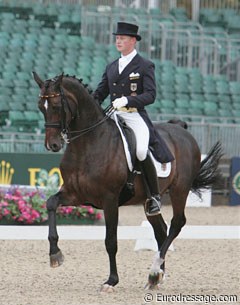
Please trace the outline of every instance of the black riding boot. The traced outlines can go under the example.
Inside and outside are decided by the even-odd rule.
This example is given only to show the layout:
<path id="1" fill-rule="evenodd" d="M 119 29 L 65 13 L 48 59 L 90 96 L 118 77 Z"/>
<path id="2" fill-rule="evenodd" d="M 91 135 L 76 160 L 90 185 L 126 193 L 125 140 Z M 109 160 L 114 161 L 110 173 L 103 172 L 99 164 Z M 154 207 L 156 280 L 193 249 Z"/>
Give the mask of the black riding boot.
<path id="1" fill-rule="evenodd" d="M 147 198 L 145 205 L 145 211 L 147 216 L 152 216 L 160 214 L 160 209 L 161 205 L 160 198 L 160 194 L 157 175 L 155 167 L 150 155 L 147 155 L 147 156 L 145 160 L 141 162 L 141 168 L 146 182 L 148 186 L 149 190 L 151 194 L 151 198 Z"/>

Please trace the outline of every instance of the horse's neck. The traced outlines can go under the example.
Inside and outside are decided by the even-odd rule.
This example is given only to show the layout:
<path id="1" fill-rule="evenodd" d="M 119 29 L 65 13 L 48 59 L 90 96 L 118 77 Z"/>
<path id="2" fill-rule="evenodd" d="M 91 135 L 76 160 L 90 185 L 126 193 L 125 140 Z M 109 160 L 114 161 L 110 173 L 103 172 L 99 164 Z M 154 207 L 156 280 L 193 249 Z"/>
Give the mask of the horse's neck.
<path id="1" fill-rule="evenodd" d="M 75 119 L 71 124 L 73 129 L 79 129 L 77 130 L 88 128 L 97 122 L 101 120 L 104 116 L 103 112 L 100 107 L 97 103 L 84 87 L 83 88 L 82 84 L 77 83 L 73 83 L 69 84 L 69 82 L 65 88 L 68 96 L 68 97 L 73 103 L 77 104 L 77 109 L 75 117 Z"/>
<path id="2" fill-rule="evenodd" d="M 78 115 L 77 124 L 79 128 L 83 129 L 88 128 L 96 124 L 104 118 L 104 115 L 101 109 L 97 104 L 92 98 L 93 97 L 89 96 L 87 98 L 78 102 Z"/>
<path id="3" fill-rule="evenodd" d="M 71 135 L 71 138 L 74 138 L 72 148 L 73 151 L 77 150 L 80 146 L 82 151 L 83 147 L 87 150 L 91 146 L 93 146 L 88 144 L 97 143 L 102 140 L 105 144 L 105 137 L 107 138 L 109 133 L 112 127 L 109 127 L 109 121 L 107 117 L 106 118 L 102 109 L 88 92 L 84 88 L 82 93 L 82 87 L 81 90 L 75 90 L 74 96 L 71 92 L 68 97 L 71 102 L 77 104 L 77 107 L 74 120 L 70 123 L 69 127 L 69 131 Z"/>
<path id="4" fill-rule="evenodd" d="M 71 136 L 76 138 L 70 143 L 67 151 L 77 156 L 78 164 L 84 164 L 87 162 L 88 158 L 96 160 L 100 159 L 104 162 L 108 162 L 113 157 L 112 154 L 115 154 L 117 149 L 122 145 L 122 142 L 116 125 L 113 120 L 105 116 L 103 111 L 96 101 L 94 101 L 92 97 L 87 95 L 86 99 L 84 94 L 81 99 L 78 95 L 78 112 L 77 116 L 73 122 L 70 132 L 73 132 Z M 106 150 L 111 152 L 106 154 Z"/>

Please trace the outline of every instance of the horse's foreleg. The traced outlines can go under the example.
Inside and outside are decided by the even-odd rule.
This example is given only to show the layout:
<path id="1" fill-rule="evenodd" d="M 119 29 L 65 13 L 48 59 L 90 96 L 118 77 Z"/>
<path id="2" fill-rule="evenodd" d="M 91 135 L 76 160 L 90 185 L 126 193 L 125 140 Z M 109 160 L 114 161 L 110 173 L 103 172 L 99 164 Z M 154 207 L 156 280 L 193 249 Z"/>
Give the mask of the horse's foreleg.
<path id="1" fill-rule="evenodd" d="M 60 266 L 63 262 L 64 258 L 61 251 L 58 247 L 58 237 L 56 225 L 56 211 L 59 204 L 59 193 L 57 193 L 49 198 L 47 201 L 48 218 L 49 224 L 49 233 L 48 238 L 50 245 L 50 254 L 49 252 L 50 258 L 50 266 L 52 267 L 56 267 Z"/>
<path id="2" fill-rule="evenodd" d="M 107 252 L 109 257 L 110 269 L 110 274 L 108 279 L 103 285 L 101 289 L 102 292 L 111 292 L 115 289 L 112 288 L 119 282 L 119 277 L 118 277 L 116 261 L 117 245 L 117 237 L 118 215 L 118 207 L 116 206 L 112 203 L 110 203 L 104 208 L 104 212 L 106 227 L 106 231 L 105 244 Z"/>
<path id="3" fill-rule="evenodd" d="M 163 282 L 165 269 L 165 262 L 159 258 L 159 253 L 158 251 L 154 257 L 154 260 L 151 267 L 148 279 L 148 283 L 146 284 L 145 289 L 153 289 Z M 151 224 L 153 228 L 156 241 L 157 241 L 158 246 L 158 250 L 159 252 L 167 236 L 167 226 L 161 214 L 159 215 L 154 216 L 156 217 L 148 217 L 148 220 Z"/>

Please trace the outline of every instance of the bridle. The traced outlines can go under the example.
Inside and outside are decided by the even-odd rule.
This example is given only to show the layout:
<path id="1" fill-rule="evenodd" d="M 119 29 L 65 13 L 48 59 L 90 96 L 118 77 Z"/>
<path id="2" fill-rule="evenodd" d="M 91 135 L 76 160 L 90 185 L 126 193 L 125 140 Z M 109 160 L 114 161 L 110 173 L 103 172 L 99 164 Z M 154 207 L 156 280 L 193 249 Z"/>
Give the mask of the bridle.
<path id="1" fill-rule="evenodd" d="M 70 111 L 72 120 L 75 117 L 70 107 L 67 99 L 63 91 L 62 87 L 60 87 L 60 93 L 56 93 L 45 95 L 39 95 L 40 99 L 45 99 L 57 97 L 61 96 L 61 117 L 60 121 L 56 122 L 45 122 L 45 128 L 53 128 L 60 129 L 61 131 L 61 136 L 65 143 L 68 144 L 83 135 L 91 131 L 95 128 L 100 125 L 108 119 L 115 110 L 114 109 L 111 105 L 107 107 L 104 111 L 104 116 L 101 120 L 90 126 L 81 130 L 71 131 L 68 130 L 68 125 L 66 119 L 66 115 L 67 111 Z M 75 134 L 75 136 L 74 136 L 69 139 L 67 135 L 71 135 Z M 76 118 L 80 118 L 79 114 L 78 109 L 77 110 L 78 114 Z"/>
<path id="2" fill-rule="evenodd" d="M 60 93 L 56 93 L 45 95 L 39 95 L 40 98 L 45 99 L 57 97 L 61 96 L 61 118 L 60 122 L 45 122 L 45 127 L 48 128 L 55 128 L 60 129 L 63 131 L 67 130 L 66 116 L 66 112 L 68 109 L 71 113 L 71 110 L 68 103 L 63 91 L 61 87 L 60 88 Z"/>

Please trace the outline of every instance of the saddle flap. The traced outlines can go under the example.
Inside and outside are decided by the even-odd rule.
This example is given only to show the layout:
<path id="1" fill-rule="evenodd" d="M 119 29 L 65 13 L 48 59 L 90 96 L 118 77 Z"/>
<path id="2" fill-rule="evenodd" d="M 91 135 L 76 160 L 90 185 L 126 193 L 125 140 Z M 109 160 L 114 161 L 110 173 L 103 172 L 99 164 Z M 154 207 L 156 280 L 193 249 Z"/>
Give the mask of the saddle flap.
<path id="1" fill-rule="evenodd" d="M 120 117 L 118 115 L 118 121 L 124 135 L 127 141 L 129 148 L 133 164 L 135 164 L 136 154 L 136 141 L 135 136 L 133 131 L 130 127 L 126 125 L 125 121 Z"/>

